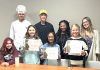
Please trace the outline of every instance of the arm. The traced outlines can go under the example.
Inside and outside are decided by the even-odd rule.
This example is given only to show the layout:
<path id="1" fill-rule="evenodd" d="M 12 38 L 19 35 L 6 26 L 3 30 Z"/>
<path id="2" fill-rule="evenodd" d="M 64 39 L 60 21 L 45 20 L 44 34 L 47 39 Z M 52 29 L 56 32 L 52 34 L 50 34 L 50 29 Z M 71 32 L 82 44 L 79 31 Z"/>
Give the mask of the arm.
<path id="1" fill-rule="evenodd" d="M 96 29 L 94 32 L 95 36 L 95 38 L 94 36 L 96 43 L 95 41 L 96 49 L 96 54 L 100 54 L 100 50 L 99 41 L 99 33 Z"/>
<path id="2" fill-rule="evenodd" d="M 53 25 L 52 26 L 52 30 L 55 34 L 55 31 Z"/>
<path id="3" fill-rule="evenodd" d="M 68 48 L 67 50 L 68 42 L 67 40 L 63 49 L 64 53 L 69 53 L 67 52 Z"/>
<path id="4" fill-rule="evenodd" d="M 47 54 L 45 50 L 46 50 L 45 45 L 45 44 L 41 46 L 40 53 L 41 53 L 40 56 L 41 59 L 46 59 L 47 58 Z"/>
<path id="5" fill-rule="evenodd" d="M 58 45 L 60 41 L 60 37 L 58 33 L 56 33 L 56 42 Z"/>
<path id="6" fill-rule="evenodd" d="M 12 54 L 13 55 L 11 60 L 8 61 L 9 65 L 16 63 L 15 62 L 15 57 L 18 57 L 20 53 L 16 50 L 18 49 L 15 49 Z"/>
<path id="7" fill-rule="evenodd" d="M 9 66 L 9 63 L 7 62 L 5 62 L 4 57 L 1 51 L 0 52 L 0 65 L 5 66 Z"/>
<path id="8" fill-rule="evenodd" d="M 84 41 L 83 43 L 83 50 L 81 54 L 83 57 L 84 55 L 88 56 L 88 47 Z"/>
<path id="9" fill-rule="evenodd" d="M 58 44 L 58 59 L 62 58 L 61 57 L 60 52 L 60 46 Z"/>
<path id="10" fill-rule="evenodd" d="M 0 49 L 0 65 L 2 62 L 6 62 L 4 60 L 4 58 L 2 54 Z"/>
<path id="11" fill-rule="evenodd" d="M 53 25 L 51 23 L 51 32 L 54 32 L 55 33 Z"/>
<path id="12" fill-rule="evenodd" d="M 13 24 L 11 24 L 10 31 L 10 36 L 8 36 L 14 40 L 14 31 Z"/>

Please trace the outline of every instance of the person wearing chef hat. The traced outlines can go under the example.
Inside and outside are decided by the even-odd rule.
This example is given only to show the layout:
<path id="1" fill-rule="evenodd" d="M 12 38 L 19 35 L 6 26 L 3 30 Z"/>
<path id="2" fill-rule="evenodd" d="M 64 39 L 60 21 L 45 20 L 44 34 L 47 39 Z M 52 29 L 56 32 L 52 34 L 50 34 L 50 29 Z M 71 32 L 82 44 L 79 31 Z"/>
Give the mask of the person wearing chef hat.
<path id="1" fill-rule="evenodd" d="M 26 31 L 27 31 L 27 28 L 30 24 L 31 26 L 31 23 L 25 19 L 26 11 L 26 7 L 23 5 L 17 5 L 16 11 L 17 15 L 17 20 L 16 20 L 13 22 L 12 23 L 10 29 L 10 39 L 11 37 L 14 41 L 14 42 L 16 49 L 20 51 L 20 50 L 23 46 L 24 39 Z"/>

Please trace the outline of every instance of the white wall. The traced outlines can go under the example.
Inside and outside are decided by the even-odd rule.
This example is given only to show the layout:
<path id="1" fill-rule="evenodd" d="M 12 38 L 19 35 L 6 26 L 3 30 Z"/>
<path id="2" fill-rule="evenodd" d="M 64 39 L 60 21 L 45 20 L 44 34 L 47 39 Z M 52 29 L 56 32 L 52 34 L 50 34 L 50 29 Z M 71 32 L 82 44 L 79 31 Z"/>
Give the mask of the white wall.
<path id="1" fill-rule="evenodd" d="M 88 16 L 90 17 L 93 23 L 94 27 L 98 29 L 100 33 L 100 26 L 99 28 L 100 18 L 100 0 L 0 0 L 0 46 L 2 45 L 2 41 L 5 40 L 3 39 L 9 35 L 9 30 L 12 20 L 13 22 L 16 18 L 15 16 L 16 12 L 15 10 L 17 5 L 22 4 L 26 6 L 27 10 L 27 15 L 26 19 L 30 21 L 33 24 L 37 23 L 39 20 L 38 13 L 39 15 L 39 10 L 42 9 L 46 9 L 48 12 L 48 21 L 52 23 L 54 26 L 56 32 L 58 28 L 58 22 L 63 19 L 69 20 L 70 24 L 72 24 L 76 23 L 81 24 L 81 21 L 83 17 Z"/>

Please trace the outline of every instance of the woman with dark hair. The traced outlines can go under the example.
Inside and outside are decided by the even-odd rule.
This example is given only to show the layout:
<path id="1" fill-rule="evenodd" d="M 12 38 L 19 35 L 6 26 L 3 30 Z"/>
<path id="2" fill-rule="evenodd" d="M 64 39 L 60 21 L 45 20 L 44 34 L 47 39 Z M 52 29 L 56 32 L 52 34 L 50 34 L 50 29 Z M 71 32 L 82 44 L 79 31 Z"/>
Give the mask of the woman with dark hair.
<path id="1" fill-rule="evenodd" d="M 59 28 L 56 34 L 56 43 L 60 45 L 60 53 L 61 51 L 60 55 L 61 53 L 61 58 L 64 59 L 65 59 L 65 54 L 63 52 L 63 48 L 67 40 L 70 36 L 70 29 L 69 22 L 67 20 L 63 20 L 59 22 Z"/>
<path id="2" fill-rule="evenodd" d="M 18 57 L 19 55 L 19 53 L 15 47 L 12 39 L 8 37 L 6 38 L 5 39 L 2 46 L 0 50 L 0 64 L 3 66 L 8 66 L 15 63 L 15 57 Z"/>
<path id="3" fill-rule="evenodd" d="M 58 44 L 56 44 L 56 37 L 54 32 L 49 32 L 47 36 L 47 43 L 46 43 L 41 47 L 41 53 L 43 53 L 43 55 L 41 55 L 41 58 L 43 58 L 44 59 L 44 63 L 43 64 L 48 64 L 48 60 L 47 59 L 50 59 L 48 58 L 50 55 L 48 54 L 47 49 L 57 49 L 58 51 L 57 53 L 58 53 L 58 56 L 57 55 L 58 59 L 60 58 L 60 48 Z M 53 51 L 48 51 L 52 53 Z M 53 54 L 53 57 L 55 57 L 55 55 Z M 43 52 L 44 52 L 44 53 Z M 51 58 L 52 58 L 52 57 Z M 45 59 L 46 58 L 46 59 Z"/>

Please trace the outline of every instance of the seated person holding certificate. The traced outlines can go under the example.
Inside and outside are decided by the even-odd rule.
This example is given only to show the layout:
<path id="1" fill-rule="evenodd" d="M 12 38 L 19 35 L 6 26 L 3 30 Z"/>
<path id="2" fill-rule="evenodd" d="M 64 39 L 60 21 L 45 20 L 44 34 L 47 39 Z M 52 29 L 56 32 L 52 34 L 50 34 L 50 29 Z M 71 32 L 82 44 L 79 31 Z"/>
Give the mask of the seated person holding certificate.
<path id="1" fill-rule="evenodd" d="M 48 64 L 48 59 L 52 60 L 55 59 L 59 59 L 60 57 L 60 46 L 59 45 L 55 43 L 56 39 L 54 32 L 49 32 L 48 36 L 47 37 L 47 43 L 46 43 L 41 47 L 41 51 L 42 55 L 41 54 L 41 59 L 44 59 L 44 63 L 42 64 Z"/>
<path id="2" fill-rule="evenodd" d="M 84 64 L 83 60 L 84 62 L 84 56 L 85 58 L 88 54 L 87 51 L 88 53 L 88 48 L 85 41 L 80 35 L 80 28 L 78 24 L 73 24 L 71 28 L 71 37 L 67 40 L 65 45 L 64 48 L 64 53 L 68 53 L 68 56 L 65 57 L 68 59 L 70 59 L 71 63 L 71 65 L 79 65 L 83 64 L 83 67 L 85 67 Z"/>
<path id="3" fill-rule="evenodd" d="M 8 66 L 15 63 L 15 57 L 18 57 L 20 53 L 19 53 L 15 47 L 12 39 L 8 37 L 6 38 L 5 39 L 2 46 L 0 50 L 0 65 L 4 66 Z"/>
<path id="4" fill-rule="evenodd" d="M 40 64 L 40 47 L 42 46 L 42 42 L 40 38 L 38 36 L 37 31 L 35 27 L 36 26 L 31 25 L 29 26 L 28 27 L 25 37 L 24 50 L 23 58 L 23 62 L 27 64 Z"/>

